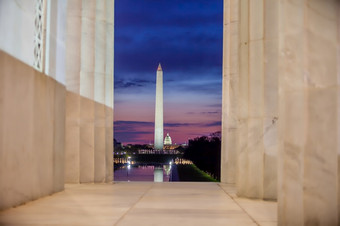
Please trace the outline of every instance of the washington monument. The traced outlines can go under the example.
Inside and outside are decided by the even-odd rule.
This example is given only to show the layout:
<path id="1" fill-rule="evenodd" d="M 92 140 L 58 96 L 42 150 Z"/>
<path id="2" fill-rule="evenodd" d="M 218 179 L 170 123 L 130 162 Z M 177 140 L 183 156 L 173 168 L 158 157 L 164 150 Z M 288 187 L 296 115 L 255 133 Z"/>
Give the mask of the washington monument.
<path id="1" fill-rule="evenodd" d="M 154 149 L 161 150 L 163 149 L 163 73 L 160 62 L 157 69 L 156 82 L 156 91 L 155 112 L 155 122 L 154 141 Z"/>

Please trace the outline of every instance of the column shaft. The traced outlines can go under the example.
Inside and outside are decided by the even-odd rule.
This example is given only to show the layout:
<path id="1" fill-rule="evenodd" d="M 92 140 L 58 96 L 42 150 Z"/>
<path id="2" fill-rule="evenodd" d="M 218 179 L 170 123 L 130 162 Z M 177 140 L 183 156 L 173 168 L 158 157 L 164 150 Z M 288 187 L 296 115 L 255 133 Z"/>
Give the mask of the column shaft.
<path id="1" fill-rule="evenodd" d="M 94 157 L 95 153 L 94 146 L 94 126 L 95 118 L 94 111 L 95 107 L 94 98 L 94 77 L 95 55 L 95 23 L 96 1 L 90 0 L 82 0 L 82 7 L 81 42 L 81 60 L 80 83 L 80 149 L 80 182 L 94 182 Z"/>
<path id="2" fill-rule="evenodd" d="M 66 101 L 67 105 L 66 110 L 66 146 L 65 181 L 69 183 L 104 182 L 111 182 L 113 178 L 113 79 L 113 20 L 114 0 L 75 0 L 68 2 L 67 18 L 66 49 L 66 76 L 67 96 Z"/>
<path id="3" fill-rule="evenodd" d="M 65 61 L 66 71 L 66 87 L 67 91 L 66 96 L 66 114 L 65 137 L 65 183 L 79 183 L 80 167 L 80 125 L 79 121 L 80 113 L 80 79 L 81 39 L 81 19 L 82 11 L 81 13 L 82 0 L 73 0 L 67 2 L 66 38 L 66 57 Z"/>
<path id="4" fill-rule="evenodd" d="M 338 205 L 337 200 L 338 190 L 338 126 L 338 64 L 339 60 L 338 55 L 339 47 L 338 42 L 339 4 L 336 0 L 316 1 L 280 1 L 280 65 L 279 69 L 280 81 L 280 109 L 279 113 L 280 123 L 280 135 L 282 140 L 280 144 L 279 161 L 279 203 L 279 225 L 338 225 Z"/>
<path id="5" fill-rule="evenodd" d="M 106 130 L 105 142 L 106 162 L 106 182 L 110 182 L 113 181 L 113 120 L 113 105 L 114 95 L 113 88 L 114 81 L 113 77 L 114 59 L 114 0 L 106 0 L 106 54 L 105 77 L 105 112 L 106 122 L 105 126 Z"/>
<path id="6" fill-rule="evenodd" d="M 249 97 L 248 104 L 249 104 L 248 123 L 248 183 L 245 196 L 253 198 L 263 198 L 263 156 L 264 152 L 263 139 L 263 110 L 264 104 L 263 99 L 264 93 L 264 74 L 263 61 L 264 57 L 263 46 L 263 19 L 264 15 L 263 8 L 264 1 L 262 0 L 249 1 L 249 81 L 248 85 L 249 89 Z"/>
<path id="7" fill-rule="evenodd" d="M 239 11 L 239 99 L 238 106 L 239 132 L 239 136 L 238 143 L 239 147 L 237 155 L 237 165 L 236 180 L 237 194 L 241 196 L 246 194 L 246 190 L 248 182 L 248 147 L 248 124 L 249 106 L 248 102 L 249 92 L 248 88 L 249 84 L 249 20 L 249 0 L 240 0 Z"/>
<path id="8" fill-rule="evenodd" d="M 278 141 L 278 63 L 278 27 L 279 1 L 265 1 L 264 4 L 264 77 L 264 107 L 263 111 L 264 115 L 263 128 L 264 160 L 263 197 L 265 199 L 277 199 L 277 163 Z"/>
<path id="9" fill-rule="evenodd" d="M 95 154 L 94 158 L 95 182 L 105 182 L 106 166 L 106 157 L 105 153 L 106 149 L 105 135 L 106 131 L 105 126 L 105 79 L 106 75 L 105 71 L 106 59 L 106 1 L 96 1 L 95 33 L 95 61 L 94 84 L 95 115 L 95 129 L 94 146 Z"/>
<path id="10" fill-rule="evenodd" d="M 234 0 L 230 1 L 225 1 L 224 8 L 224 17 L 223 62 L 223 72 L 222 105 L 223 112 L 222 117 L 222 141 L 221 148 L 222 146 L 221 155 L 221 182 L 231 183 L 235 183 L 236 171 L 236 155 L 238 151 L 238 97 L 238 85 L 239 81 L 238 66 L 238 35 L 239 37 L 238 31 L 239 25 L 238 17 L 239 9 L 238 11 L 239 4 L 239 0 Z"/>

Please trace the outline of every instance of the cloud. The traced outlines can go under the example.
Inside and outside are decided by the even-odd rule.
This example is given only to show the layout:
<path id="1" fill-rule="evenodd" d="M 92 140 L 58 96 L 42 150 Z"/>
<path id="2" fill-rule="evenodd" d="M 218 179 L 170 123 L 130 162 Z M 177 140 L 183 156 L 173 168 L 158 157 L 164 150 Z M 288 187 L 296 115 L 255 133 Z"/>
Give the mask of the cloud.
<path id="1" fill-rule="evenodd" d="M 153 126 L 154 124 L 153 122 L 139 121 L 114 121 L 115 130 L 125 130 L 123 131 L 130 130 L 132 128 L 134 129 L 131 131 L 136 131 L 135 128 L 139 126 Z"/>
<path id="2" fill-rule="evenodd" d="M 222 94 L 222 87 L 221 83 L 222 78 L 213 79 L 208 77 L 203 77 L 205 78 L 195 79 L 197 80 L 189 79 L 185 79 L 179 80 L 175 82 L 164 83 L 164 92 L 165 92 L 170 96 L 174 95 L 176 94 L 181 96 L 182 97 L 192 94 L 196 96 L 196 98 L 200 98 L 202 102 L 202 97 L 206 98 L 209 96 L 220 99 Z"/>
<path id="3" fill-rule="evenodd" d="M 195 125 L 195 123 L 164 123 L 164 127 L 186 127 Z"/>
<path id="4" fill-rule="evenodd" d="M 142 127 L 152 127 L 154 126 L 154 122 L 140 121 L 114 121 L 115 131 L 131 131 L 133 132 L 138 130 L 135 128 Z M 178 127 L 197 126 L 210 127 L 212 126 L 221 125 L 221 121 L 213 121 L 215 122 L 203 123 L 178 123 L 176 122 L 164 123 L 164 127 Z"/>
<path id="5" fill-rule="evenodd" d="M 210 127 L 221 126 L 221 121 L 214 121 L 216 122 L 206 123 L 205 122 L 204 127 Z"/>
<path id="6" fill-rule="evenodd" d="M 151 136 L 152 137 L 153 133 L 153 129 L 154 124 L 153 122 L 137 121 L 115 121 L 114 124 L 114 135 L 115 139 L 121 142 L 126 143 L 147 143 L 146 141 L 146 137 L 149 137 L 149 141 Z"/>
<path id="7" fill-rule="evenodd" d="M 119 79 L 115 81 L 114 88 L 117 89 L 127 88 L 136 87 L 144 87 L 150 85 L 148 84 L 153 84 L 153 82 L 148 80 L 140 79 L 135 79 L 129 80 Z"/>
<path id="8" fill-rule="evenodd" d="M 130 132 L 122 132 L 116 133 L 115 131 L 115 136 L 114 134 L 115 139 L 119 141 L 119 142 L 128 143 L 138 143 L 142 144 L 147 143 L 149 142 L 146 140 L 144 135 L 154 135 L 150 133 L 152 132 L 134 132 L 128 131 Z M 149 140 L 151 140 L 150 138 Z"/>
<path id="9" fill-rule="evenodd" d="M 222 113 L 218 111 L 209 111 L 207 112 L 200 112 L 200 114 L 207 115 L 218 114 Z"/>

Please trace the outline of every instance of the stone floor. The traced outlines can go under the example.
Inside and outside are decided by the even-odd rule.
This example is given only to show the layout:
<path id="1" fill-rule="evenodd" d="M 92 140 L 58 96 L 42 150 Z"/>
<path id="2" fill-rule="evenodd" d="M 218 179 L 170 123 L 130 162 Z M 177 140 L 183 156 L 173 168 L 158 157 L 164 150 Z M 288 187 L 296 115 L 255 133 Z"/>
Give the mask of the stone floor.
<path id="1" fill-rule="evenodd" d="M 218 225 L 238 226 L 247 225 L 261 225 L 268 226 L 277 224 L 277 202 L 245 199 L 236 197 L 234 188 L 230 185 L 214 183 L 187 183 L 183 182 L 171 183 L 125 182 L 112 184 L 95 184 L 65 185 L 65 191 L 13 208 L 0 212 L 0 225 L 125 225 L 209 225 L 213 226 Z"/>

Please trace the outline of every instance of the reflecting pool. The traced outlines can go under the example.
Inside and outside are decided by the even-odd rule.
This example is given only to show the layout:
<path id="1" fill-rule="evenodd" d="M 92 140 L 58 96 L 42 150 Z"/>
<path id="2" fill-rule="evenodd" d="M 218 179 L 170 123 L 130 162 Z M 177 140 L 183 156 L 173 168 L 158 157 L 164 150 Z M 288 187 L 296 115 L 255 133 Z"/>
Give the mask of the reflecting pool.
<path id="1" fill-rule="evenodd" d="M 168 182 L 173 180 L 172 172 L 174 167 L 170 165 L 137 165 L 124 164 L 124 165 L 117 169 L 114 173 L 114 181 L 154 181 L 154 175 L 155 169 L 162 169 L 163 171 L 163 182 Z"/>

